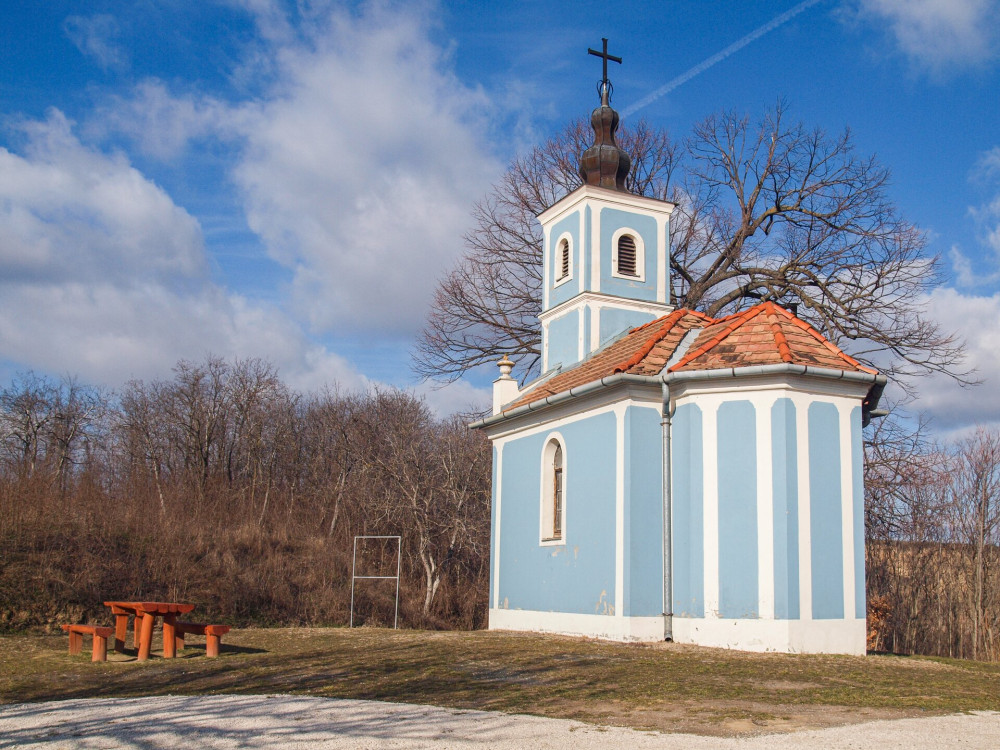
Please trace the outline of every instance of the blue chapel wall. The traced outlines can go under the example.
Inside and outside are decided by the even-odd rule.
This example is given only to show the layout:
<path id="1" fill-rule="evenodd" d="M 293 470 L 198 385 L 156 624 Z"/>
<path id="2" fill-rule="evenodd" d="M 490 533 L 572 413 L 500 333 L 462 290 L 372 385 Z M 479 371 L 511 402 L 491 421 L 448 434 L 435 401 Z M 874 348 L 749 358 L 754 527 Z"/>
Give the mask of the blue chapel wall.
<path id="1" fill-rule="evenodd" d="M 657 316 L 653 314 L 636 310 L 631 310 L 608 307 L 601 307 L 599 312 L 600 324 L 599 332 L 600 336 L 600 346 L 624 331 L 637 327 L 654 320 Z"/>
<path id="2" fill-rule="evenodd" d="M 810 501 L 810 521 L 812 584 L 812 618 L 817 619 L 839 619 L 844 617 L 843 539 L 840 434 L 839 411 L 833 403 L 813 402 L 808 408 L 808 446 Z"/>
<path id="3" fill-rule="evenodd" d="M 744 400 L 721 403 L 717 415 L 718 457 L 719 615 L 725 618 L 755 618 L 759 616 L 758 569 L 756 414 L 752 403 Z"/>
<path id="4" fill-rule="evenodd" d="M 561 364 L 564 370 L 579 360 L 579 337 L 581 312 L 578 308 L 548 322 L 546 340 L 548 354 L 547 361 L 547 369 L 552 369 L 557 365 Z"/>
<path id="5" fill-rule="evenodd" d="M 583 289 L 582 283 L 584 271 L 583 254 L 583 246 L 580 240 L 580 211 L 574 211 L 553 224 L 549 236 L 552 245 L 547 248 L 548 258 L 549 277 L 546 281 L 549 285 L 550 290 L 548 310 L 553 307 L 579 294 Z M 558 240 L 561 235 L 568 232 L 571 236 L 572 272 L 572 279 L 562 284 L 555 286 L 559 263 L 557 256 L 558 248 Z"/>
<path id="6" fill-rule="evenodd" d="M 796 410 L 791 398 L 778 398 L 771 409 L 773 500 L 774 578 L 775 619 L 796 619 L 800 618 L 799 580 L 798 497 L 797 444 Z"/>
<path id="7" fill-rule="evenodd" d="M 699 618 L 704 616 L 704 539 L 703 515 L 704 501 L 703 475 L 703 413 L 696 404 L 688 403 L 677 406 L 672 419 L 671 433 L 672 525 L 673 547 L 672 551 L 673 595 L 673 616 Z"/>
<path id="8" fill-rule="evenodd" d="M 600 292 L 632 299 L 656 301 L 657 260 L 657 231 L 656 220 L 648 216 L 618 209 L 602 208 L 600 214 L 601 280 Z M 615 232 L 623 227 L 627 227 L 633 230 L 641 237 L 644 248 L 644 281 L 634 281 L 612 276 L 612 238 Z"/>
<path id="9" fill-rule="evenodd" d="M 625 569 L 624 614 L 628 616 L 653 616 L 663 614 L 663 529 L 662 429 L 659 409 L 630 406 L 625 415 L 625 548 L 628 552 Z"/>
<path id="10" fill-rule="evenodd" d="M 864 509 L 863 460 L 862 425 L 862 411 L 860 407 L 854 407 L 850 415 L 852 484 L 855 588 L 855 618 L 866 618 L 865 534 Z"/>
<path id="11" fill-rule="evenodd" d="M 515 609 L 590 614 L 612 614 L 615 600 L 615 473 L 616 417 L 611 412 L 583 418 L 557 428 L 565 443 L 565 528 L 563 545 L 540 546 L 540 520 L 542 451 L 550 433 L 541 433 L 512 440 L 504 445 L 502 463 L 499 592 L 500 606 Z"/>

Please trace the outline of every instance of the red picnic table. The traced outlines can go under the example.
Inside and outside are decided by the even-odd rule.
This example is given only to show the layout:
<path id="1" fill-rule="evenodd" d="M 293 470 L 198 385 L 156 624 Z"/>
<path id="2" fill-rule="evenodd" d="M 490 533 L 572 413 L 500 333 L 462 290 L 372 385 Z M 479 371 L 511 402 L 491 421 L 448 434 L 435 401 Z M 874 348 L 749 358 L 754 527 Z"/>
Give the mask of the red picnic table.
<path id="1" fill-rule="evenodd" d="M 176 630 L 175 626 L 177 615 L 191 612 L 194 608 L 194 604 L 168 602 L 138 602 L 108 601 L 103 603 L 110 608 L 115 618 L 115 651 L 121 652 L 124 648 L 128 625 L 128 617 L 134 617 L 134 643 L 138 648 L 138 660 L 145 660 L 149 658 L 155 619 L 161 616 L 163 620 L 163 658 L 173 658 L 176 654 Z"/>

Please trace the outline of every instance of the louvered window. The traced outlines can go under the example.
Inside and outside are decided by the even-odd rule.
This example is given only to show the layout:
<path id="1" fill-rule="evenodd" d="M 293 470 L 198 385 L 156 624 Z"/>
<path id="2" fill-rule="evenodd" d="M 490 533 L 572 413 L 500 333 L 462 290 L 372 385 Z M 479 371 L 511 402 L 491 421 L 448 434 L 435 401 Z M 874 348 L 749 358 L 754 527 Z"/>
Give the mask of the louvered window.
<path id="1" fill-rule="evenodd" d="M 636 263 L 637 254 L 635 238 L 628 234 L 624 234 L 618 239 L 617 258 L 617 273 L 622 275 L 631 276 L 637 276 Z"/>
<path id="2" fill-rule="evenodd" d="M 561 280 L 569 276 L 570 268 L 570 248 L 567 239 L 562 239 L 559 244 L 559 271 L 557 280 Z"/>

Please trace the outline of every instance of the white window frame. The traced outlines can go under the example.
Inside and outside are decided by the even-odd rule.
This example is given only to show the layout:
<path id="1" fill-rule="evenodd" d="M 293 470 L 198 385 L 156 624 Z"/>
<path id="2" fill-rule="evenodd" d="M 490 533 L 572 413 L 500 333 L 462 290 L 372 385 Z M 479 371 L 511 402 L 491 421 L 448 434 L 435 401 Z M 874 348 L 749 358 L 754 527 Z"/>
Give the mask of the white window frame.
<path id="1" fill-rule="evenodd" d="M 539 510 L 539 536 L 540 546 L 565 546 L 567 537 L 567 495 L 568 455 L 564 438 L 559 432 L 552 432 L 545 437 L 541 458 L 541 480 Z M 561 538 L 553 538 L 553 516 L 554 490 L 553 461 L 556 445 L 562 448 L 562 474 L 563 478 L 562 489 Z"/>
<path id="2" fill-rule="evenodd" d="M 553 289 L 573 279 L 574 273 L 574 249 L 571 232 L 562 232 L 554 244 L 553 263 Z M 564 276 L 560 278 L 557 274 L 561 271 L 562 265 L 559 249 L 563 240 L 565 240 L 569 249 L 569 256 L 568 273 Z"/>
<path id="3" fill-rule="evenodd" d="M 641 233 L 630 227 L 621 227 L 612 234 L 611 247 L 611 275 L 615 278 L 645 282 L 645 252 L 644 243 Z M 627 275 L 618 272 L 618 240 L 625 234 L 632 236 L 636 247 L 636 275 Z"/>

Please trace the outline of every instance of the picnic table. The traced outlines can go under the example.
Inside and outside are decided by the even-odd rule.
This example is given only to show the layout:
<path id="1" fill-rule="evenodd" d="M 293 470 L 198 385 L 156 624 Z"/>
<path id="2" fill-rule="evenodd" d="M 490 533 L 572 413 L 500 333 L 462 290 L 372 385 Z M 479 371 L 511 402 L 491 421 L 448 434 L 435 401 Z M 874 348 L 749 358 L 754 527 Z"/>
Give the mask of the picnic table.
<path id="1" fill-rule="evenodd" d="M 141 602 L 107 601 L 104 605 L 110 608 L 115 618 L 115 651 L 121 652 L 124 648 L 129 616 L 134 618 L 134 643 L 138 648 L 138 660 L 145 660 L 149 658 L 155 621 L 158 616 L 163 620 L 163 658 L 173 658 L 176 654 L 176 627 L 177 615 L 191 612 L 194 608 L 194 604 L 167 602 Z"/>

